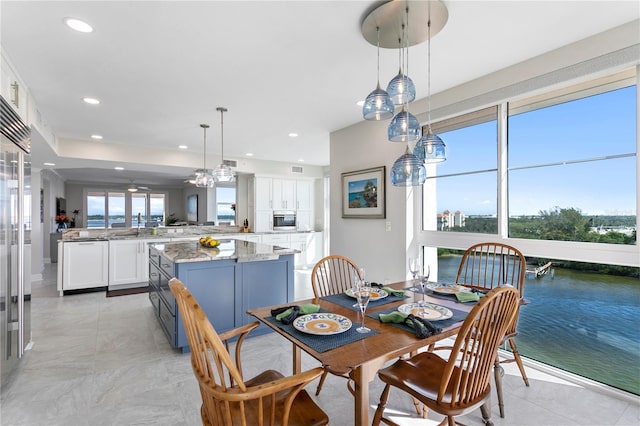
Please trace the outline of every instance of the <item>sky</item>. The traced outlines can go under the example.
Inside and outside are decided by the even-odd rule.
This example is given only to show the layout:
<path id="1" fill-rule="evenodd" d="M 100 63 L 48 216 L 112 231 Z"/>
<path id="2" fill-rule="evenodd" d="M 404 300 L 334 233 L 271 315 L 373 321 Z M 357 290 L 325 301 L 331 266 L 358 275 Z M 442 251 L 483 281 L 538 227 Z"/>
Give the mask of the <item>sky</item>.
<path id="1" fill-rule="evenodd" d="M 509 168 L 586 160 L 608 156 L 636 153 L 636 87 L 632 86 L 602 94 L 512 116 L 509 120 Z M 536 215 L 543 210 L 548 211 L 556 207 L 580 209 L 584 215 L 636 214 L 636 157 L 629 157 L 515 170 L 509 172 L 509 215 Z M 447 161 L 436 166 L 438 175 L 442 175 L 495 169 L 497 165 L 497 122 L 494 121 L 439 134 L 447 146 Z M 492 172 L 437 179 L 437 212 L 461 210 L 466 215 L 496 215 L 496 188 L 497 172 Z"/>

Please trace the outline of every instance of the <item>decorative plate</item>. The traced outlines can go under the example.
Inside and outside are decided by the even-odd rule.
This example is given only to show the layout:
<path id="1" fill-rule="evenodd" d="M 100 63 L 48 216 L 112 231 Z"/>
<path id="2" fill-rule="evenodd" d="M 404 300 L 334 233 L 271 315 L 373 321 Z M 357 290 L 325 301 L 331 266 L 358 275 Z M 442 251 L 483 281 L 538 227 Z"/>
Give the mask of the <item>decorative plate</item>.
<path id="1" fill-rule="evenodd" d="M 352 321 L 343 316 L 332 313 L 315 313 L 300 316 L 295 319 L 293 323 L 294 328 L 305 333 L 319 335 L 330 335 L 342 333 L 350 329 L 352 325 Z"/>
<path id="2" fill-rule="evenodd" d="M 426 288 L 436 293 L 444 294 L 448 294 L 452 295 L 461 292 L 470 292 L 473 291 L 469 288 L 461 285 L 455 284 L 445 284 L 431 283 L 427 283 Z"/>
<path id="3" fill-rule="evenodd" d="M 384 290 L 378 288 L 370 287 L 365 287 L 369 289 L 370 293 L 370 301 L 374 301 L 382 299 L 388 296 L 388 293 Z M 356 294 L 357 290 L 354 288 L 350 288 L 344 293 L 348 296 L 351 297 L 356 298 Z"/>
<path id="4" fill-rule="evenodd" d="M 442 306 L 434 304 L 428 303 L 421 304 L 417 303 L 407 303 L 409 304 L 404 304 L 398 307 L 399 312 L 407 314 L 412 314 L 418 317 L 431 321 L 445 320 L 451 318 L 453 315 L 452 311 Z"/>

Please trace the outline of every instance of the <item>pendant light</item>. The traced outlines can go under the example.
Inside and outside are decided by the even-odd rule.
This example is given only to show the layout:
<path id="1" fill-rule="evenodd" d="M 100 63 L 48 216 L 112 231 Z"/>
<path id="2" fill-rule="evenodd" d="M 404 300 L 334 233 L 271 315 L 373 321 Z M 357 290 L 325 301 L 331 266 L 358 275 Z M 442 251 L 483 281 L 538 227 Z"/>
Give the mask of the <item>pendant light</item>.
<path id="1" fill-rule="evenodd" d="M 229 166 L 224 163 L 224 140 L 223 117 L 223 113 L 229 111 L 223 107 L 217 107 L 216 110 L 220 112 L 221 118 L 221 162 L 218 166 L 213 172 L 213 177 L 217 183 L 222 182 L 230 183 L 235 181 L 235 172 Z"/>
<path id="2" fill-rule="evenodd" d="M 388 93 L 380 87 L 379 79 L 380 59 L 380 54 L 379 27 L 376 28 L 377 34 L 377 88 L 368 95 L 363 106 L 363 117 L 367 120 L 383 120 L 392 117 L 394 112 L 394 105 Z"/>
<path id="3" fill-rule="evenodd" d="M 426 163 L 438 163 L 446 160 L 446 146 L 440 137 L 432 132 L 431 125 L 431 109 L 430 66 L 431 60 L 430 61 L 431 20 L 431 14 L 430 1 L 429 4 L 429 14 L 427 26 L 428 30 L 427 42 L 428 42 L 428 70 L 428 113 L 427 134 L 421 137 L 414 148 L 414 155 Z"/>
<path id="4" fill-rule="evenodd" d="M 195 170 L 195 178 L 194 182 L 196 187 L 205 188 L 214 188 L 214 179 L 212 175 L 210 170 L 206 168 L 206 129 L 210 127 L 208 124 L 200 124 L 200 127 L 203 128 L 204 136 L 203 166 L 203 168 Z"/>
<path id="5" fill-rule="evenodd" d="M 407 146 L 405 154 L 398 158 L 393 165 L 390 174 L 390 179 L 393 186 L 419 186 L 425 183 L 426 177 L 426 170 L 423 162 L 410 152 L 408 146 Z"/>
<path id="6" fill-rule="evenodd" d="M 402 66 L 404 61 L 404 50 L 400 38 L 399 41 L 399 72 L 389 83 L 387 87 L 387 91 L 394 105 L 402 105 L 413 101 L 416 95 L 415 86 L 411 78 L 404 74 Z M 404 23 L 402 26 L 404 37 Z"/>

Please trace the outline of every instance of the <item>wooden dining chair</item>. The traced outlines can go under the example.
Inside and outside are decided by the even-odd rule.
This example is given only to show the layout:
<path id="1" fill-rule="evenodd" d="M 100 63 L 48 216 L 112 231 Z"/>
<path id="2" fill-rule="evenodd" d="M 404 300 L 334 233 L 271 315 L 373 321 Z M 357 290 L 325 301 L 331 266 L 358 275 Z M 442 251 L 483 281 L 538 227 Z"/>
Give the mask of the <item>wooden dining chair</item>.
<path id="1" fill-rule="evenodd" d="M 241 363 L 241 346 L 250 331 L 260 324 L 256 322 L 222 333 L 218 334 L 191 293 L 180 280 L 174 278 L 169 281 L 170 289 L 176 299 L 190 346 L 192 368 L 198 382 L 202 399 L 201 414 L 203 425 L 245 426 L 249 425 L 292 426 L 325 425 L 329 423 L 327 414 L 314 402 L 303 388 L 310 382 L 320 376 L 324 370 L 320 367 L 287 377 L 274 370 L 268 370 L 249 380 L 244 380 Z M 229 339 L 237 338 L 235 349 L 235 360 L 229 352 Z"/>
<path id="2" fill-rule="evenodd" d="M 312 287 L 315 298 L 331 295 L 343 293 L 354 286 L 353 277 L 363 278 L 360 275 L 360 269 L 354 261 L 342 255 L 330 255 L 323 258 L 316 263 L 312 271 L 311 278 Z M 320 393 L 329 371 L 325 369 L 321 377 L 316 390 L 316 397 Z M 350 381 L 349 375 L 335 374 Z M 347 386 L 353 395 L 354 391 L 351 386 Z"/>
<path id="3" fill-rule="evenodd" d="M 491 425 L 490 378 L 497 350 L 517 313 L 519 302 L 519 295 L 517 289 L 510 287 L 502 287 L 492 290 L 476 304 L 465 319 L 452 347 L 448 359 L 444 359 L 434 352 L 422 352 L 408 359 L 400 359 L 390 366 L 379 371 L 378 376 L 385 384 L 372 424 L 376 426 L 382 421 L 390 425 L 398 425 L 394 421 L 383 416 L 391 386 L 406 392 L 432 410 L 445 416 L 449 426 L 455 425 L 454 416 L 463 415 L 480 407 L 485 424 Z"/>
<path id="4" fill-rule="evenodd" d="M 523 254 L 516 248 L 502 243 L 486 242 L 473 245 L 466 250 L 461 260 L 457 274 L 456 283 L 481 290 L 488 290 L 505 285 L 511 285 L 519 292 L 521 303 L 524 304 L 524 285 L 526 269 L 526 260 Z M 504 408 L 502 382 L 503 370 L 499 363 L 516 362 L 526 386 L 530 385 L 514 339 L 517 334 L 517 322 L 518 316 L 516 316 L 505 336 L 504 340 L 508 342 L 514 357 L 501 361 L 496 356 L 495 371 L 495 380 L 500 412 L 500 416 L 504 418 Z"/>

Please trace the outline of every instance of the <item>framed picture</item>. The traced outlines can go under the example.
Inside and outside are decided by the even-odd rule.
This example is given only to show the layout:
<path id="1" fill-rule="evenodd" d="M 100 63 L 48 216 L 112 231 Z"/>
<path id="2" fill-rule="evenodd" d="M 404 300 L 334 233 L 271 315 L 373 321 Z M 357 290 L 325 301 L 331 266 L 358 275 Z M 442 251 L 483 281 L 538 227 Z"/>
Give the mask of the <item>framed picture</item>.
<path id="1" fill-rule="evenodd" d="M 342 173 L 342 218 L 356 218 L 379 219 L 386 217 L 385 200 L 385 177 L 386 175 L 385 166 L 352 172 Z"/>

